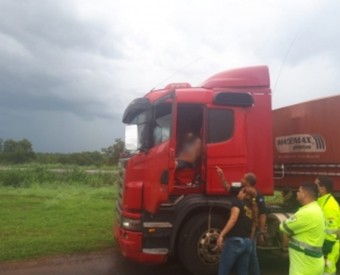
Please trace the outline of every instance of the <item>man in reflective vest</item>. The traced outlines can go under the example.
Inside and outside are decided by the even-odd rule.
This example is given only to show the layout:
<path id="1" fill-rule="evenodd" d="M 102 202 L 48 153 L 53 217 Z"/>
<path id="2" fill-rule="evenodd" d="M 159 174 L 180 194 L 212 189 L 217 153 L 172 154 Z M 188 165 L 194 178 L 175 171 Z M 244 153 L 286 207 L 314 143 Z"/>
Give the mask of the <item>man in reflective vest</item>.
<path id="1" fill-rule="evenodd" d="M 333 197 L 331 193 L 333 190 L 333 181 L 329 178 L 320 176 L 316 178 L 315 183 L 317 184 L 319 191 L 319 197 L 317 201 L 322 210 L 324 214 L 325 220 L 325 240 L 323 246 L 323 252 L 325 260 L 325 268 L 324 273 L 325 275 L 336 274 L 336 265 L 339 258 L 339 243 L 338 234 L 340 226 L 340 216 L 339 205 L 335 198 Z"/>
<path id="2" fill-rule="evenodd" d="M 318 189 L 316 184 L 312 183 L 306 183 L 301 185 L 297 193 L 297 199 L 302 206 L 299 209 L 294 215 L 280 224 L 280 230 L 289 236 L 289 256 L 290 262 L 289 275 L 322 275 L 324 270 L 324 260 L 322 251 L 322 247 L 324 240 L 324 230 L 325 230 L 323 213 L 316 201 L 318 194 Z"/>

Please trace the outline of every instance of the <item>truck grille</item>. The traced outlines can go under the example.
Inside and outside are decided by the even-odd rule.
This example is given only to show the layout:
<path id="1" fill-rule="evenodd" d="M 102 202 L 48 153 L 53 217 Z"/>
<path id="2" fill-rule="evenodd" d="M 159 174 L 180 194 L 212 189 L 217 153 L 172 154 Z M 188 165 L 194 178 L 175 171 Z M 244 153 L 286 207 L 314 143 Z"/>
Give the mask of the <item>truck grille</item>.
<path id="1" fill-rule="evenodd" d="M 125 174 L 127 162 L 129 158 L 122 158 L 119 160 L 118 173 L 118 198 L 117 205 L 121 205 L 123 196 L 124 184 Z"/>

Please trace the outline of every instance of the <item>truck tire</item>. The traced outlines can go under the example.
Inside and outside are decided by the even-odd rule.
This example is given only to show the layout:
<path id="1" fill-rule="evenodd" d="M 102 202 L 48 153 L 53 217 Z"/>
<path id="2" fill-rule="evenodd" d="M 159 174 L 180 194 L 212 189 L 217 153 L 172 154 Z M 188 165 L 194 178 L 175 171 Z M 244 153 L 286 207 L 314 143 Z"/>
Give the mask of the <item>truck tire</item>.
<path id="1" fill-rule="evenodd" d="M 180 233 L 178 245 L 178 251 L 179 257 L 184 267 L 196 275 L 208 275 L 217 274 L 220 255 L 220 250 L 216 248 L 216 242 L 217 238 L 227 221 L 227 217 L 223 217 L 220 215 L 212 213 L 210 221 L 210 230 L 208 229 L 209 219 L 209 213 L 203 213 L 192 218 L 185 224 Z"/>

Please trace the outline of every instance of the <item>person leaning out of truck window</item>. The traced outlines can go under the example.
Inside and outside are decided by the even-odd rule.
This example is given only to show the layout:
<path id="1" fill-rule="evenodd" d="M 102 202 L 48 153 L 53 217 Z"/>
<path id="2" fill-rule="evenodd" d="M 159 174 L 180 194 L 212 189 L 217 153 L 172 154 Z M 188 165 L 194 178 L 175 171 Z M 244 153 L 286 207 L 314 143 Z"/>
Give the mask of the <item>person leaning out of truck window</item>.
<path id="1" fill-rule="evenodd" d="M 258 207 L 258 213 L 259 215 L 258 220 L 258 224 L 255 236 L 254 235 L 253 241 L 252 250 L 250 258 L 249 269 L 251 275 L 260 275 L 260 268 L 258 260 L 257 249 L 257 238 L 260 245 L 263 245 L 265 241 L 264 238 L 265 229 L 267 213 L 267 209 L 263 195 L 256 189 L 257 178 L 255 174 L 250 172 L 245 174 L 241 180 L 242 186 L 250 186 L 255 188 L 257 194 L 256 196 L 256 200 Z M 220 167 L 216 166 L 216 170 L 221 180 L 222 185 L 226 192 L 230 192 L 233 196 L 237 191 L 237 187 L 231 186 L 225 178 L 223 171 Z"/>
<path id="2" fill-rule="evenodd" d="M 249 270 L 249 261 L 252 248 L 252 236 L 254 235 L 257 222 L 258 213 L 258 209 L 256 201 L 256 192 L 255 188 L 248 186 L 244 186 L 240 190 L 236 197 L 232 197 L 231 211 L 229 219 L 221 232 L 217 240 L 217 245 L 220 249 L 224 247 L 221 254 L 218 275 L 229 275 L 234 265 L 239 275 L 247 275 Z"/>
<path id="3" fill-rule="evenodd" d="M 290 264 L 289 271 L 289 275 L 322 275 L 324 270 L 324 260 L 322 251 L 322 247 L 324 240 L 324 232 L 325 228 L 324 223 L 324 219 L 322 211 L 316 200 L 318 196 L 318 189 L 315 183 L 304 183 L 299 188 L 296 197 L 300 204 L 302 205 L 296 213 L 288 219 L 287 219 L 280 224 L 280 229 L 284 234 L 289 236 L 289 258 Z"/>
<path id="4" fill-rule="evenodd" d="M 332 194 L 333 188 L 333 183 L 331 179 L 327 177 L 323 176 L 319 176 L 315 179 L 315 183 L 318 187 L 319 193 L 319 197 L 317 201 L 322 210 L 324 214 L 325 222 L 325 239 L 323 245 L 323 253 L 325 260 L 325 267 L 324 274 L 336 274 L 336 267 L 339 257 L 339 239 L 338 237 L 340 225 L 340 216 L 339 205 L 338 203 Z"/>
<path id="5" fill-rule="evenodd" d="M 187 186 L 195 186 L 197 183 L 197 177 L 198 173 L 196 163 L 201 155 L 201 150 L 202 144 L 200 138 L 192 133 L 188 133 L 185 138 L 181 147 L 181 149 L 175 161 L 175 181 L 177 185 L 189 187 Z"/>
<path id="6" fill-rule="evenodd" d="M 185 135 L 182 145 L 175 162 L 175 168 L 178 169 L 182 168 L 182 166 L 188 166 L 186 165 L 194 166 L 196 162 L 201 155 L 202 145 L 201 139 L 196 135 L 191 132 L 190 132 Z"/>

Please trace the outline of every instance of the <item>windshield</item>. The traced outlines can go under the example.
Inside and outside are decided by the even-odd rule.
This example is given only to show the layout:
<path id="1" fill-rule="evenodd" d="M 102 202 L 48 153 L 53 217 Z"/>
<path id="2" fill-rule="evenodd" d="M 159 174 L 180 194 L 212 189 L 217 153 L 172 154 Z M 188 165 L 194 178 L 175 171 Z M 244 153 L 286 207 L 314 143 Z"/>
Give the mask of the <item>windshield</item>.
<path id="1" fill-rule="evenodd" d="M 155 121 L 153 129 L 153 144 L 154 146 L 163 142 L 169 139 L 171 133 L 172 115 L 171 111 L 172 107 L 173 106 L 169 103 L 163 103 L 156 106 L 155 107 L 154 117 Z"/>
<path id="2" fill-rule="evenodd" d="M 135 125 L 138 127 L 133 131 L 137 131 L 136 135 L 137 143 L 137 150 L 143 150 L 148 149 L 161 143 L 169 139 L 171 134 L 172 116 L 172 104 L 163 102 L 154 106 L 152 110 L 146 110 L 140 113 L 136 116 L 130 121 L 129 125 Z"/>
<path id="3" fill-rule="evenodd" d="M 137 138 L 137 150 L 147 147 L 147 145 L 149 137 L 148 125 L 150 124 L 150 110 L 147 110 L 142 112 L 132 119 L 130 123 L 131 124 L 137 125 L 137 133 L 138 131 Z"/>

